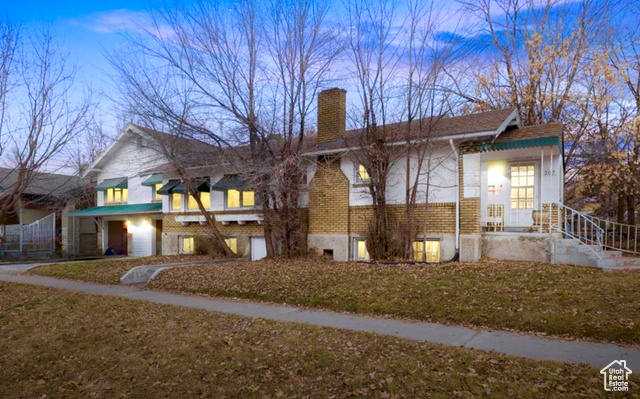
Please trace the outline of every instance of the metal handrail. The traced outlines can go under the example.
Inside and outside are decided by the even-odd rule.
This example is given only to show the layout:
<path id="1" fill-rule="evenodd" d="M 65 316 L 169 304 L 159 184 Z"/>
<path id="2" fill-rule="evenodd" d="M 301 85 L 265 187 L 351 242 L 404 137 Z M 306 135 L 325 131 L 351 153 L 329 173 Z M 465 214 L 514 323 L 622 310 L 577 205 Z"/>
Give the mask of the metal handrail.
<path id="1" fill-rule="evenodd" d="M 590 216 L 593 222 L 603 229 L 603 238 L 604 236 L 603 247 L 606 249 L 610 249 L 635 254 L 640 254 L 638 242 L 638 226 L 615 222 L 600 218 Z"/>
<path id="2" fill-rule="evenodd" d="M 605 234 L 605 230 L 596 223 L 592 218 L 569 207 L 563 204 L 557 203 L 552 203 L 549 211 L 553 213 L 553 207 L 557 207 L 557 218 L 549 217 L 549 223 L 550 231 L 555 230 L 562 233 L 564 236 L 575 239 L 588 248 L 600 259 L 602 259 L 602 251 L 604 247 L 603 238 Z"/>

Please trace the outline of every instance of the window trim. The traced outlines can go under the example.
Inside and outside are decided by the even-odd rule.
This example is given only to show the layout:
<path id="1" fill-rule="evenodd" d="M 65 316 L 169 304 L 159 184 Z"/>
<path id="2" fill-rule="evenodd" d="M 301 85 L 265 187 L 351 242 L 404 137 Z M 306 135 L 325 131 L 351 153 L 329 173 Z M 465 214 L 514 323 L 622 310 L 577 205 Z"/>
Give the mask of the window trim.
<path id="1" fill-rule="evenodd" d="M 370 261 L 371 259 L 370 255 L 368 251 L 368 248 L 366 248 L 366 238 L 362 237 L 354 237 L 353 240 L 353 259 L 356 261 Z M 366 255 L 363 259 L 358 256 L 358 243 L 362 240 L 365 244 L 365 249 Z"/>
<path id="2" fill-rule="evenodd" d="M 178 213 L 179 212 L 183 212 L 185 207 L 184 206 L 184 195 L 180 193 L 171 193 L 170 197 L 169 198 L 169 211 Z M 174 209 L 173 205 L 175 201 L 174 200 L 174 196 L 177 195 L 180 197 L 180 208 L 178 209 Z"/>
<path id="3" fill-rule="evenodd" d="M 371 177 L 368 171 L 367 172 L 368 176 L 369 175 L 368 179 L 361 179 L 360 174 L 360 166 L 363 166 L 366 171 L 366 167 L 363 163 L 357 162 L 355 163 L 354 164 L 354 168 L 355 180 L 356 184 L 367 184 L 371 182 Z"/>
<path id="4" fill-rule="evenodd" d="M 422 239 L 414 239 L 412 242 L 412 253 L 413 251 L 414 245 L 417 241 L 422 243 L 422 260 L 416 260 L 414 252 L 412 260 L 415 262 L 436 263 L 441 263 L 441 248 L 442 243 L 440 239 L 432 238 L 426 238 Z M 438 242 L 437 257 L 437 261 L 428 261 L 427 248 L 427 243 L 431 242 Z M 433 256 L 435 253 L 435 251 L 430 251 Z"/>
<path id="5" fill-rule="evenodd" d="M 224 210 L 248 210 L 257 208 L 256 203 L 256 199 L 255 190 L 246 190 L 231 188 L 224 190 Z M 240 207 L 228 207 L 228 193 L 231 189 L 239 192 L 239 201 Z M 248 207 L 243 206 L 244 198 L 244 192 L 254 192 L 254 206 L 246 206 Z"/>
<path id="6" fill-rule="evenodd" d="M 194 236 L 184 235 L 180 235 L 179 238 L 179 253 L 182 254 L 193 254 L 195 250 L 195 240 Z M 192 248 L 190 252 L 185 252 L 184 249 L 184 239 L 191 239 L 191 246 Z"/>
<path id="7" fill-rule="evenodd" d="M 157 192 L 160 188 L 164 186 L 164 183 L 157 183 L 154 185 L 150 186 L 150 188 L 152 191 L 152 202 L 162 202 L 162 195 L 158 194 Z"/>
<path id="8" fill-rule="evenodd" d="M 537 168 L 537 163 L 533 162 L 521 162 L 519 163 L 511 163 L 509 166 L 509 209 L 513 210 L 522 211 L 528 211 L 536 209 L 536 194 L 538 185 L 537 182 L 538 175 Z M 513 168 L 524 167 L 533 167 L 533 186 L 528 185 L 522 186 L 518 186 L 514 187 L 513 182 Z M 533 190 L 531 201 L 532 201 L 532 207 L 519 207 L 519 205 L 514 208 L 513 205 L 512 193 L 514 189 L 525 188 L 525 195 L 524 199 L 525 205 L 528 200 L 526 193 L 526 189 L 532 188 Z M 516 204 L 522 201 L 518 195 L 517 199 L 515 200 Z"/>
<path id="9" fill-rule="evenodd" d="M 103 191 L 103 199 L 104 205 L 116 205 L 127 204 L 128 202 L 128 188 L 109 188 Z M 121 201 L 115 202 L 117 201 L 108 201 L 108 194 L 109 190 L 112 190 L 114 200 L 115 198 L 115 194 L 116 190 L 120 191 L 120 195 Z M 126 201 L 124 201 L 125 191 L 126 189 Z"/>

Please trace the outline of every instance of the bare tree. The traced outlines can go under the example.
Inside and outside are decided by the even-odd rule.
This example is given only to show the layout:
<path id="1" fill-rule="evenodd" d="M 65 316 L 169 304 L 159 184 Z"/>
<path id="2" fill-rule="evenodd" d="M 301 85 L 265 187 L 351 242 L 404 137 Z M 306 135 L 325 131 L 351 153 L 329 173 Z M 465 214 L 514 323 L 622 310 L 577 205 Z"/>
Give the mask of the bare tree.
<path id="1" fill-rule="evenodd" d="M 45 30 L 34 31 L 27 36 L 20 26 L 6 19 L 0 21 L 0 145 L 3 162 L 17 173 L 17 181 L 5 189 L 0 204 L 0 213 L 13 212 L 21 196 L 36 176 L 62 152 L 75 137 L 85 130 L 91 119 L 92 106 L 87 93 L 79 93 L 75 81 L 76 69 L 68 63 L 68 56 L 60 52 L 51 35 Z"/>
<path id="2" fill-rule="evenodd" d="M 268 255 L 275 253 L 274 239 L 281 241 L 284 254 L 292 255 L 304 248 L 300 241 L 302 225 L 299 203 L 303 182 L 302 152 L 314 96 L 337 50 L 330 30 L 325 28 L 326 8 L 312 0 L 299 0 L 287 2 L 258 3 L 251 0 L 241 0 L 227 5 L 199 1 L 191 6 L 178 5 L 157 10 L 151 14 L 152 28 L 141 27 L 143 34 L 139 37 L 128 36 L 132 58 L 111 57 L 125 87 L 128 108 L 146 121 L 170 133 L 218 146 L 223 157 L 254 184 L 264 216 L 264 229 Z"/>

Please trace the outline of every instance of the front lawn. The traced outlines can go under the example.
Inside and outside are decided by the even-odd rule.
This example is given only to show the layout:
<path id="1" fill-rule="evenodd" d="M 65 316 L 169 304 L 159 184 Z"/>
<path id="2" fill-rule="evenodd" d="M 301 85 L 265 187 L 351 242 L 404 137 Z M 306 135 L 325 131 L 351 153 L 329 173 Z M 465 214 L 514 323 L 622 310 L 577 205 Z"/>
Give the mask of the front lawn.
<path id="1" fill-rule="evenodd" d="M 188 255 L 171 255 L 169 256 L 160 256 L 129 258 L 125 257 L 105 260 L 101 260 L 58 263 L 31 269 L 28 274 L 70 279 L 109 284 L 120 284 L 120 279 L 127 271 L 136 266 L 168 264 L 173 263 L 198 261 L 212 259 L 208 256 Z"/>
<path id="2" fill-rule="evenodd" d="M 606 272 L 588 267 L 505 261 L 484 261 L 476 263 L 455 263 L 432 266 L 391 266 L 330 262 L 314 259 L 297 260 L 265 260 L 257 262 L 192 266 L 164 271 L 148 286 L 155 289 L 243 298 L 352 312 L 414 319 L 428 321 L 524 331 L 640 345 L 640 275 Z"/>
<path id="3" fill-rule="evenodd" d="M 590 366 L 533 361 L 475 350 L 449 347 L 375 335 L 239 317 L 118 298 L 84 295 L 18 284 L 0 283 L 0 398 L 84 398 L 123 397 L 153 398 L 232 397 L 371 397 L 384 398 L 407 397 L 484 397 L 499 398 L 532 397 L 586 398 L 605 397 L 598 369 Z M 638 392 L 640 379 L 634 372 L 630 392 Z"/>

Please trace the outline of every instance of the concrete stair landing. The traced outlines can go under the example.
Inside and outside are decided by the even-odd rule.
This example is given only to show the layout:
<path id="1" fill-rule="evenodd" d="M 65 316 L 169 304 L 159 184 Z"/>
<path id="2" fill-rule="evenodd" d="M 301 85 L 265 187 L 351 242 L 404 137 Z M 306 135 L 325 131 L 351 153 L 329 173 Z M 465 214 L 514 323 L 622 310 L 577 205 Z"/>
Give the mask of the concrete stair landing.
<path id="1" fill-rule="evenodd" d="M 552 263 L 557 264 L 575 264 L 589 266 L 598 267 L 604 270 L 616 271 L 635 270 L 640 270 L 640 258 L 628 257 L 623 255 L 621 251 L 611 250 L 599 251 L 600 258 L 596 253 L 598 248 L 594 245 L 586 245 L 581 243 L 575 239 L 563 239 L 554 240 L 552 244 Z"/>

